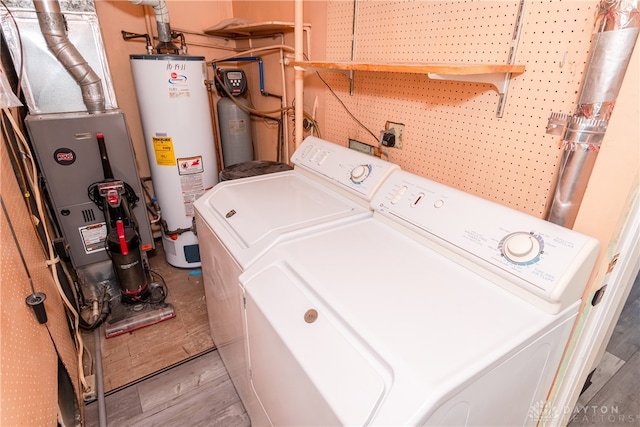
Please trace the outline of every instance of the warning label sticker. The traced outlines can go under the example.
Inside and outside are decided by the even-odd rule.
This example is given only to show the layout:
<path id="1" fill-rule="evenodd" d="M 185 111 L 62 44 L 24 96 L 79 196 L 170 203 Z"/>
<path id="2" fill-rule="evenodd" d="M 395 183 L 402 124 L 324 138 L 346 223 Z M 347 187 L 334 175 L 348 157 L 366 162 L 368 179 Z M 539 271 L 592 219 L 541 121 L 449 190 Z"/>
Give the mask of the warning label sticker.
<path id="1" fill-rule="evenodd" d="M 187 175 L 199 173 L 203 172 L 202 156 L 194 156 L 196 157 L 183 158 L 179 158 L 177 163 L 179 168 L 179 175 Z"/>
<path id="2" fill-rule="evenodd" d="M 178 164 L 183 202 L 185 209 L 185 216 L 192 217 L 195 215 L 193 204 L 205 192 L 203 175 L 204 170 L 201 156 L 195 156 L 197 157 L 183 158 L 178 158 Z"/>
<path id="3" fill-rule="evenodd" d="M 105 250 L 105 243 L 107 235 L 107 230 L 106 223 L 100 223 L 94 224 L 88 226 L 80 227 L 79 230 L 84 247 L 85 253 L 88 254 L 99 252 Z"/>
<path id="4" fill-rule="evenodd" d="M 162 166 L 174 166 L 176 162 L 172 139 L 171 137 L 157 137 L 152 137 L 153 144 L 156 160 L 157 165 Z"/>

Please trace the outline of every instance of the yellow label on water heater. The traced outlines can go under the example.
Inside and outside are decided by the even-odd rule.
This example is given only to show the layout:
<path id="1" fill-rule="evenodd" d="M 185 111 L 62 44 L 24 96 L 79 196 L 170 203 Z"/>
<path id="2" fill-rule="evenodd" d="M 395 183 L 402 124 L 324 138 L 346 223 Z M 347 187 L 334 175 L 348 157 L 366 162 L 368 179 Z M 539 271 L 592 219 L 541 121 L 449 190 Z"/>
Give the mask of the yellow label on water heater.
<path id="1" fill-rule="evenodd" d="M 152 137 L 154 149 L 156 160 L 157 165 L 162 166 L 175 166 L 176 162 L 173 145 L 172 138 L 170 137 Z"/>

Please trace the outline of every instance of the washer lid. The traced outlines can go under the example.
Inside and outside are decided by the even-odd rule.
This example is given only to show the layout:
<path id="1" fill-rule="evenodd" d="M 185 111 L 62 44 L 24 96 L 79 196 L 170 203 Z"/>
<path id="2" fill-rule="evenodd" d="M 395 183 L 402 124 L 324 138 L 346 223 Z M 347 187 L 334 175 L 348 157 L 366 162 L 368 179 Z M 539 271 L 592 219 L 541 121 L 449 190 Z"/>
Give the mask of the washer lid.
<path id="1" fill-rule="evenodd" d="M 246 304 L 247 336 L 253 389 L 273 425 L 367 425 L 391 381 L 391 372 L 384 368 L 380 360 L 365 343 L 355 335 L 333 310 L 313 295 L 285 264 L 280 263 L 260 272 L 246 287 Z"/>
<path id="2" fill-rule="evenodd" d="M 215 232 L 240 265 L 245 267 L 275 243 L 286 233 L 302 232 L 309 227 L 320 226 L 336 220 L 372 216 L 371 211 L 364 206 L 295 171 L 288 171 L 242 179 L 222 182 L 195 202 L 196 211 Z"/>

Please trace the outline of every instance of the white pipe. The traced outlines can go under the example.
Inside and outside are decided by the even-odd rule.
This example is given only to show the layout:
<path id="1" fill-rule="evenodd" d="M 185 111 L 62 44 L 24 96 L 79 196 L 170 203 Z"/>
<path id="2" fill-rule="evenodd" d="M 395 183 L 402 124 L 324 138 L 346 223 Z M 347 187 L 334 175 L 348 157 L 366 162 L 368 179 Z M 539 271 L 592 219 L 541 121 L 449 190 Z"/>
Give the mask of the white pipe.
<path id="1" fill-rule="evenodd" d="M 280 49 L 281 74 L 283 91 L 281 107 L 285 107 L 288 105 L 288 101 L 286 83 L 285 60 L 284 54 L 284 50 Z M 283 131 L 285 143 L 283 155 L 284 159 L 282 160 L 287 163 L 289 159 L 289 133 L 288 120 L 287 118 L 288 114 L 286 114 L 283 123 Z"/>
<path id="2" fill-rule="evenodd" d="M 157 31 L 157 24 L 155 18 L 155 14 L 150 12 L 147 8 L 143 8 L 144 13 L 145 27 L 146 34 L 150 36 L 152 40 L 158 35 L 154 33 Z"/>
<path id="3" fill-rule="evenodd" d="M 298 66 L 294 68 L 295 87 L 295 112 L 294 117 L 297 124 L 295 134 L 294 150 L 298 148 L 302 142 L 303 138 L 303 115 L 304 101 L 303 97 L 304 69 Z M 294 58 L 296 62 L 303 61 L 303 0 L 295 0 L 294 38 L 294 50 L 295 48 Z"/>

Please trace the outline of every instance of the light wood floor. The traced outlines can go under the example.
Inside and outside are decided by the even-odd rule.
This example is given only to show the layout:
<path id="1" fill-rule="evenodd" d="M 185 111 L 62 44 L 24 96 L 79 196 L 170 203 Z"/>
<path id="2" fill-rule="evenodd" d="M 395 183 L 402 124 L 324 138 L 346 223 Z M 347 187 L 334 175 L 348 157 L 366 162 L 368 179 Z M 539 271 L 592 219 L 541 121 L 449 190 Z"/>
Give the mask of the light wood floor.
<path id="1" fill-rule="evenodd" d="M 216 351 L 212 351 L 108 395 L 106 399 L 109 426 L 147 427 L 154 426 L 249 426 L 250 422 Z M 640 426 L 640 345 L 640 276 L 638 276 L 609 344 L 604 358 L 593 378 L 593 383 L 580 398 L 578 405 L 583 409 L 568 427 L 596 426 L 601 427 Z M 86 406 L 86 426 L 91 427 L 98 425 L 96 402 Z M 603 410 L 616 413 L 601 414 Z"/>
<path id="2" fill-rule="evenodd" d="M 101 342 L 104 378 L 104 388 L 106 392 L 118 389 L 168 367 L 189 359 L 214 348 L 208 325 L 208 317 L 201 274 L 199 269 L 182 269 L 173 267 L 166 262 L 161 241 L 156 243 L 156 248 L 148 254 L 150 269 L 164 278 L 168 288 L 166 302 L 172 304 L 176 313 L 176 317 L 129 333 L 105 339 L 104 326 L 101 331 Z M 93 333 L 86 333 L 83 338 L 87 347 L 93 354 Z M 85 372 L 93 371 L 88 366 L 88 359 L 85 359 Z M 154 276 L 154 281 L 160 280 Z"/>
<path id="3" fill-rule="evenodd" d="M 108 426 L 249 426 L 250 422 L 218 354 L 210 335 L 202 279 L 199 269 L 181 269 L 170 266 L 166 261 L 161 242 L 156 242 L 156 248 L 148 256 L 151 269 L 163 277 L 168 287 L 168 294 L 166 301 L 174 306 L 176 317 L 123 335 L 107 339 L 101 329 L 101 343 Z M 95 426 L 99 425 L 97 401 L 85 405 L 85 426 Z M 94 349 L 92 332 L 84 335 L 86 345 L 92 353 Z"/>
<path id="4" fill-rule="evenodd" d="M 228 427 L 249 427 L 250 422 L 220 358 L 217 351 L 213 350 L 205 354 L 111 394 L 105 398 L 108 426 L 137 427 L 213 426 Z M 97 402 L 86 405 L 85 411 L 86 427 L 99 426 Z"/>

